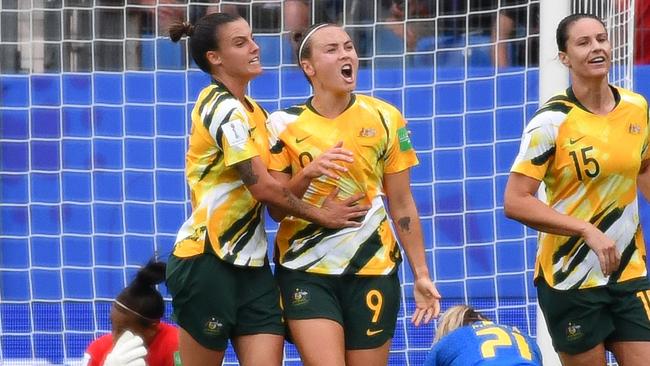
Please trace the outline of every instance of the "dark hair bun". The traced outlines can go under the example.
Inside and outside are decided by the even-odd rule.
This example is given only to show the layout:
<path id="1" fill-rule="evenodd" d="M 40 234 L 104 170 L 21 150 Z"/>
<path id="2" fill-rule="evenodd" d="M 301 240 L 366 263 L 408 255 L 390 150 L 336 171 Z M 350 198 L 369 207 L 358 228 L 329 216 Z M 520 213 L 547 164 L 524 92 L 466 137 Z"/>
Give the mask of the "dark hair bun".
<path id="1" fill-rule="evenodd" d="M 172 22 L 169 28 L 169 33 L 170 39 L 174 42 L 178 42 L 186 34 L 189 38 L 193 35 L 195 27 L 190 23 L 178 20 Z"/>
<path id="2" fill-rule="evenodd" d="M 166 265 L 164 262 L 158 262 L 151 260 L 144 267 L 139 270 L 132 284 L 135 287 L 152 287 L 164 281 L 165 277 Z"/>

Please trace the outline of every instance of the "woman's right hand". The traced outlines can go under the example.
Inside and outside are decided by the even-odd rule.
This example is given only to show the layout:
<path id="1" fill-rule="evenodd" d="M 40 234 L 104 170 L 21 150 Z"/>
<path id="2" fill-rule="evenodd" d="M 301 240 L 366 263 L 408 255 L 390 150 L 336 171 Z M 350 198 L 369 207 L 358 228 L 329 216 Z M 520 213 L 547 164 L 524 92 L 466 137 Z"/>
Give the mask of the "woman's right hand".
<path id="1" fill-rule="evenodd" d="M 335 188 L 324 201 L 321 207 L 321 215 L 319 224 L 327 228 L 331 228 L 360 227 L 365 215 L 371 207 L 367 205 L 363 205 L 357 202 L 366 196 L 362 193 L 356 194 L 344 200 L 336 199 L 340 188 Z"/>
<path id="2" fill-rule="evenodd" d="M 619 268 L 620 262 L 620 254 L 617 249 L 614 241 L 608 237 L 600 230 L 595 226 L 589 223 L 585 229 L 582 236 L 588 246 L 594 251 L 598 258 L 602 271 L 605 276 L 609 276 Z"/>
<path id="3" fill-rule="evenodd" d="M 337 180 L 341 177 L 335 172 L 347 172 L 348 169 L 343 166 L 336 163 L 337 161 L 351 163 L 353 162 L 353 153 L 345 148 L 342 148 L 343 142 L 339 141 L 336 145 L 317 157 L 304 168 L 302 173 L 306 177 L 310 179 L 318 178 L 323 175 L 333 179 Z"/>

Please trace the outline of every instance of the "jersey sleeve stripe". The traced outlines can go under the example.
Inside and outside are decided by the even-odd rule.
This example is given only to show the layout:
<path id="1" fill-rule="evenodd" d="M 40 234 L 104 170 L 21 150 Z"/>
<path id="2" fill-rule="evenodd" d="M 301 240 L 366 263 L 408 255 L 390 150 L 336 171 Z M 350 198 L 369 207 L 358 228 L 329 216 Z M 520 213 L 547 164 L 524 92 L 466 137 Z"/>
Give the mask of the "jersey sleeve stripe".
<path id="1" fill-rule="evenodd" d="M 210 129 L 211 136 L 215 136 L 215 140 L 217 144 L 218 147 L 223 150 L 222 142 L 223 132 L 221 122 L 218 124 L 213 124 Z M 222 121 L 226 121 L 230 119 L 230 117 L 235 110 L 233 107 L 226 115 Z"/>

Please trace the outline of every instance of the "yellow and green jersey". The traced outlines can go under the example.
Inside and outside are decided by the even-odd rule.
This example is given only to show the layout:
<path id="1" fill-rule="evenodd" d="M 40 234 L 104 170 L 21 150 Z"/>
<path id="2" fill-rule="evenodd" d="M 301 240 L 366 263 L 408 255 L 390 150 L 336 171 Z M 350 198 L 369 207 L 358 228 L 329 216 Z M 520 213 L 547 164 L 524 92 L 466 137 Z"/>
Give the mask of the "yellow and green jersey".
<path id="1" fill-rule="evenodd" d="M 353 152 L 354 163 L 337 162 L 348 168 L 348 172 L 338 172 L 340 179 L 336 180 L 323 176 L 312 181 L 303 197 L 304 201 L 319 207 L 333 188 L 340 187 L 339 199 L 344 199 L 361 192 L 365 194 L 362 204 L 372 205 L 359 228 L 327 229 L 296 217 L 288 216 L 280 224 L 276 238 L 276 259 L 287 268 L 322 274 L 342 274 L 379 275 L 392 273 L 401 260 L 400 251 L 388 220 L 383 200 L 382 182 L 384 175 L 403 171 L 417 164 L 417 158 L 410 142 L 404 119 L 397 109 L 389 104 L 369 96 L 353 95 L 350 104 L 344 112 L 334 119 L 328 119 L 318 114 L 311 106 L 310 102 L 271 114 L 267 123 L 270 139 L 271 150 L 270 169 L 294 175 L 315 158 L 342 141 L 344 148 Z"/>
<path id="2" fill-rule="evenodd" d="M 607 278 L 603 274 L 597 257 L 580 236 L 569 237 L 540 232 L 535 277 L 543 276 L 549 285 L 557 289 L 589 288 L 646 276 L 645 247 L 639 221 L 637 199 L 637 178 L 641 162 L 648 157 L 648 104 L 643 97 L 628 90 L 612 87 L 616 100 L 616 107 L 606 115 L 595 115 L 580 104 L 570 88 L 552 98 L 538 110 L 526 128 L 522 139 L 520 151 L 511 170 L 541 181 L 545 184 L 547 204 L 559 212 L 592 223 L 614 241 L 621 256 L 620 269 Z"/>
<path id="3" fill-rule="evenodd" d="M 191 194 L 192 214 L 182 226 L 177 236 L 174 253 L 178 257 L 185 258 L 212 251 L 224 261 L 241 266 L 262 266 L 266 259 L 267 241 L 264 229 L 262 205 L 251 196 L 233 165 L 258 156 L 268 165 L 269 156 L 268 137 L 265 124 L 267 113 L 256 103 L 247 97 L 245 107 L 224 86 L 216 81 L 201 91 L 191 115 L 192 124 L 186 161 L 186 175 Z M 205 237 L 206 232 L 209 237 L 209 247 Z"/>

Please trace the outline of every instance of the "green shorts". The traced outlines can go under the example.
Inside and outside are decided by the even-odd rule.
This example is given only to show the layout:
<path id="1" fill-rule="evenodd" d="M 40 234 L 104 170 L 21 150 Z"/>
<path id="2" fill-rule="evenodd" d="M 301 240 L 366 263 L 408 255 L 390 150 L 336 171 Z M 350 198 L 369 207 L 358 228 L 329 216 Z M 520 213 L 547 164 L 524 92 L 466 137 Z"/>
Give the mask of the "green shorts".
<path id="1" fill-rule="evenodd" d="M 173 317 L 179 326 L 185 330 L 200 344 L 208 349 L 220 351 L 226 350 L 228 339 L 241 335 L 262 334 L 272 334 L 285 335 L 285 325 L 282 318 L 279 289 L 267 262 L 263 267 L 238 267 L 224 261 L 212 254 L 205 254 L 194 257 L 181 259 L 171 254 L 167 266 L 167 286 L 172 297 Z"/>
<path id="2" fill-rule="evenodd" d="M 276 274 L 281 291 L 286 318 L 295 320 L 321 318 L 331 319 L 341 324 L 344 330 L 345 346 L 347 350 L 378 348 L 393 337 L 401 298 L 400 286 L 397 274 L 372 276 L 338 275 L 325 275 L 289 270 L 278 265 L 276 269 Z"/>
<path id="3" fill-rule="evenodd" d="M 601 343 L 624 341 L 650 341 L 650 283 L 646 278 L 636 279 L 614 284 L 593 288 L 569 290 L 557 290 L 550 287 L 541 277 L 537 283 L 538 299 L 540 307 L 545 316 L 547 325 L 556 351 L 572 354 L 578 354 L 586 351 Z"/>

